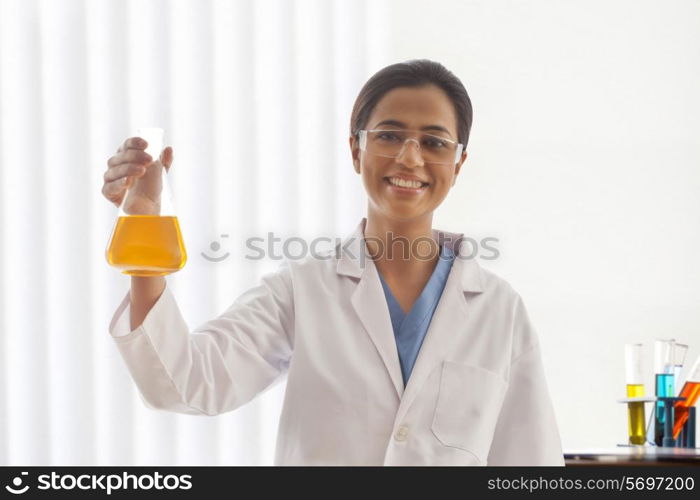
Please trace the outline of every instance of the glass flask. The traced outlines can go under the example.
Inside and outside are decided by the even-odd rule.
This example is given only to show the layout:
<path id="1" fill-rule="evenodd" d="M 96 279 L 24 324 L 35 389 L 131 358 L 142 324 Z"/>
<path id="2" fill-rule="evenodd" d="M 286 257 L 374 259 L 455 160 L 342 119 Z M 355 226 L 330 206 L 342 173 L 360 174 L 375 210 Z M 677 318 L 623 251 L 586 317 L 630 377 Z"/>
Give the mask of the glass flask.
<path id="1" fill-rule="evenodd" d="M 178 220 L 175 214 L 171 190 L 168 181 L 168 171 L 159 160 L 163 147 L 164 129 L 149 127 L 137 129 L 136 135 L 147 142 L 146 152 L 153 158 L 153 162 L 146 166 L 146 172 L 140 177 L 132 177 L 122 200 L 109 244 L 106 250 L 106 259 L 110 265 L 121 270 L 123 274 L 135 276 L 154 276 L 170 274 L 183 268 L 187 258 Z"/>

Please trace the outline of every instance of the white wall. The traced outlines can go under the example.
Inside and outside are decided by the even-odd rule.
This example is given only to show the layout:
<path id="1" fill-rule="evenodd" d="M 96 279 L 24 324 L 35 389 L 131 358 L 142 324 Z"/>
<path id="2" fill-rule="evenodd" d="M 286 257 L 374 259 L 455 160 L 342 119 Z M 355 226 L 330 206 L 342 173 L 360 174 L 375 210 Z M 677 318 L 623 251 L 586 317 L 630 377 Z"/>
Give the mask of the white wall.
<path id="1" fill-rule="evenodd" d="M 616 400 L 625 396 L 623 343 L 645 342 L 649 392 L 653 391 L 652 342 L 655 337 L 673 337 L 690 345 L 688 365 L 700 354 L 700 153 L 700 1 L 544 1 L 443 1 L 393 0 L 389 61 L 425 57 L 442 62 L 463 81 L 473 102 L 474 120 L 467 161 L 457 183 L 437 217 L 437 226 L 500 239 L 500 259 L 482 264 L 509 280 L 525 299 L 543 343 L 547 374 L 565 448 L 609 447 L 627 441 L 626 411 Z"/>

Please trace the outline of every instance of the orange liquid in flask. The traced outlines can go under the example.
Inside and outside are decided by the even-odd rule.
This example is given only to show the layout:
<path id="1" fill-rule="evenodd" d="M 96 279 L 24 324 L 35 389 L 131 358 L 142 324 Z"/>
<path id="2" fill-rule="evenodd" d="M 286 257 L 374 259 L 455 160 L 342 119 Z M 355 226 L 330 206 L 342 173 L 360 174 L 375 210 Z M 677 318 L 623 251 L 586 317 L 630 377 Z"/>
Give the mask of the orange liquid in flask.
<path id="1" fill-rule="evenodd" d="M 165 275 L 178 271 L 184 266 L 187 257 L 178 221 L 176 216 L 143 215 L 118 216 L 106 255 L 107 260 L 110 265 L 119 269 L 125 274 L 137 276 L 150 276 Z"/>

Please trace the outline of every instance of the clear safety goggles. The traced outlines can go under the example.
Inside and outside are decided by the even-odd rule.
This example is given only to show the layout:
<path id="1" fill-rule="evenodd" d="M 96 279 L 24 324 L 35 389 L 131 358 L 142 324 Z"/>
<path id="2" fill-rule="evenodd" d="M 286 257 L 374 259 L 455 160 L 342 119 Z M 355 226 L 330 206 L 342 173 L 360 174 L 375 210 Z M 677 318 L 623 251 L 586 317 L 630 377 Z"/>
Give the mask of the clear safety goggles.
<path id="1" fill-rule="evenodd" d="M 464 147 L 462 144 L 447 138 L 415 130 L 401 129 L 371 129 L 371 130 L 358 130 L 360 149 L 371 154 L 384 157 L 395 158 L 401 155 L 408 141 L 414 141 L 425 162 L 430 163 L 455 165 L 459 160 Z M 420 137 L 420 141 L 416 137 Z"/>

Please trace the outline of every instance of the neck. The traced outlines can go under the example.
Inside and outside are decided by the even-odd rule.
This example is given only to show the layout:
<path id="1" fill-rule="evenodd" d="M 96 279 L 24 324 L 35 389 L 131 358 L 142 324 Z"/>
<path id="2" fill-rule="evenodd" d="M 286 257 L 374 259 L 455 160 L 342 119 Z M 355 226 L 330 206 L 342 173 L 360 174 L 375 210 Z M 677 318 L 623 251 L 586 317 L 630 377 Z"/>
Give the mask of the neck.
<path id="1" fill-rule="evenodd" d="M 439 256 L 439 245 L 432 233 L 432 212 L 422 217 L 408 220 L 391 218 L 377 213 L 370 208 L 364 232 L 368 251 L 373 259 L 379 265 L 398 270 L 425 266 L 429 268 L 433 268 Z"/>

